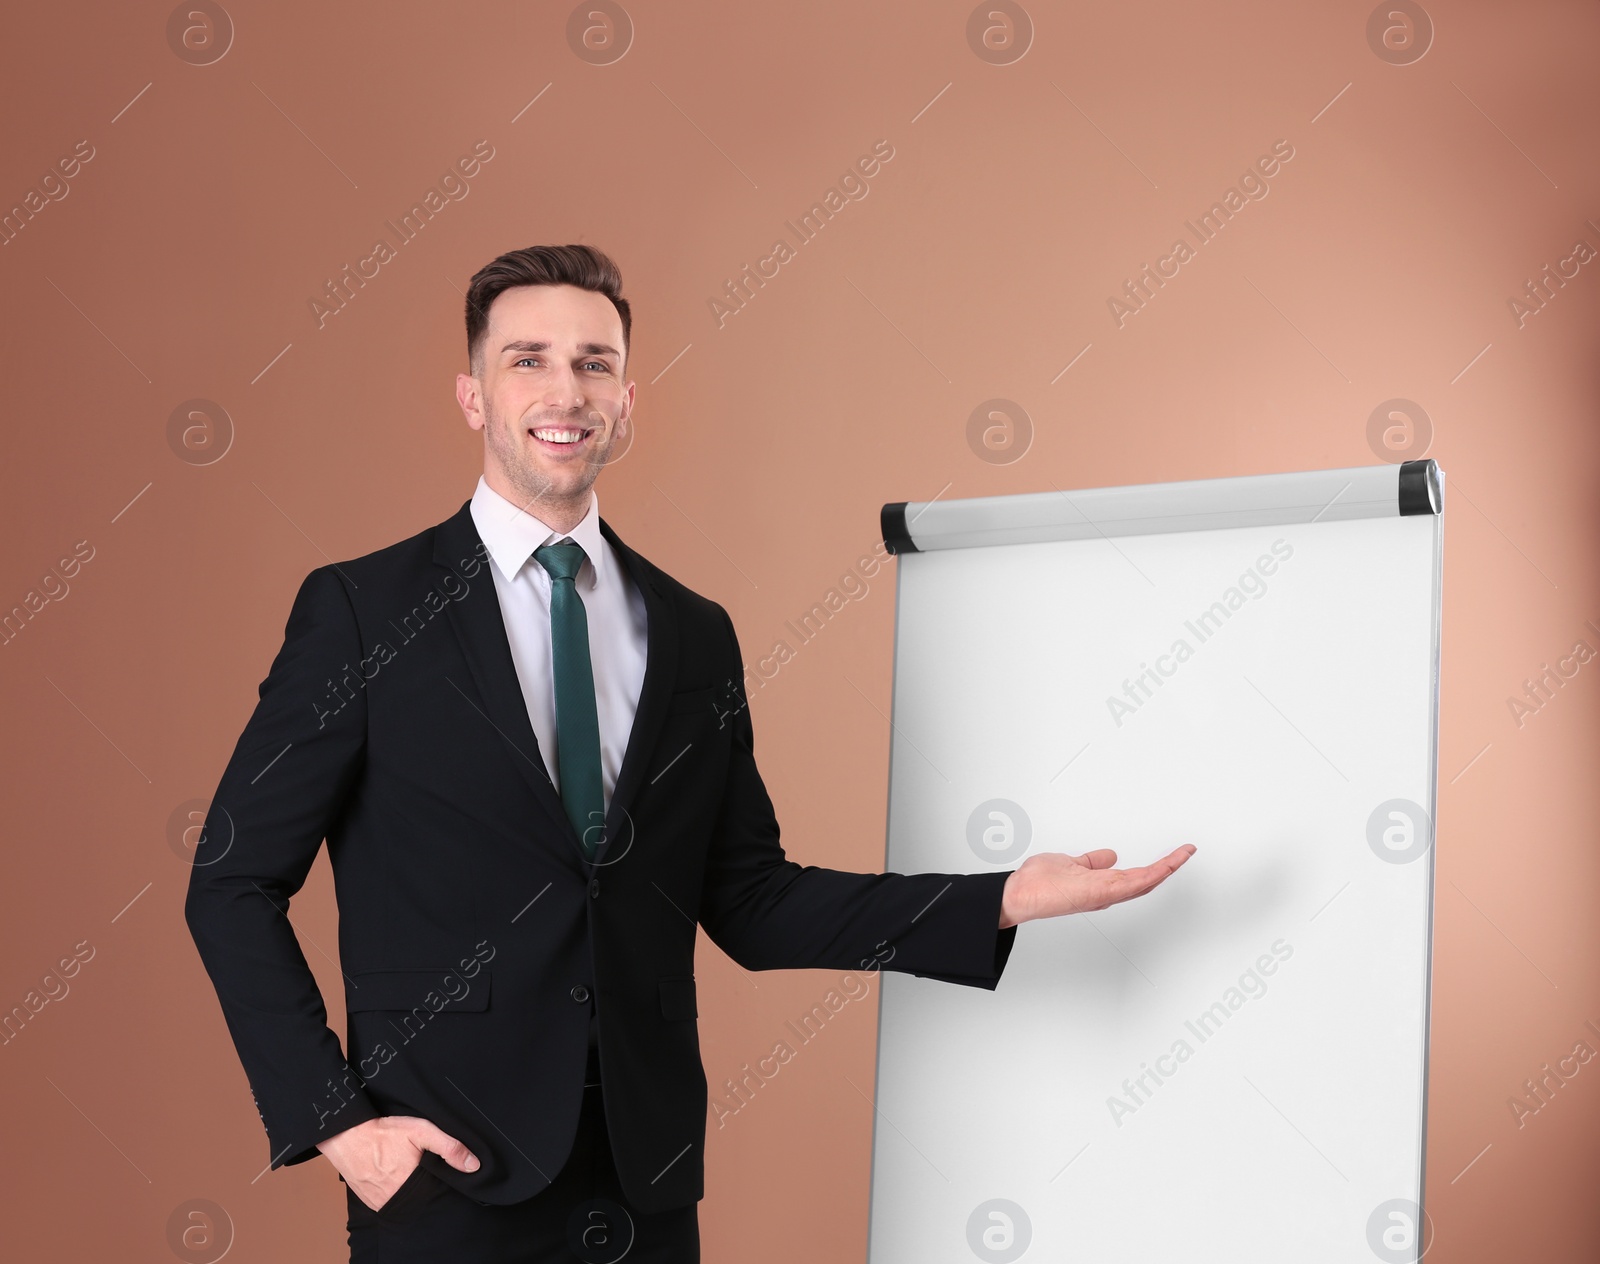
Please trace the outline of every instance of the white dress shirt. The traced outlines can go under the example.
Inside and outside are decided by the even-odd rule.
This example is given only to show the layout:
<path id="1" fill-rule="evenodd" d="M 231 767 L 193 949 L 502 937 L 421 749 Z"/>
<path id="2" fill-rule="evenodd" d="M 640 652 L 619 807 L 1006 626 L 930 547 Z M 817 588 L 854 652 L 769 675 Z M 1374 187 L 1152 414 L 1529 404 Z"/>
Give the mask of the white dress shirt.
<path id="1" fill-rule="evenodd" d="M 560 535 L 542 521 L 500 496 L 481 475 L 469 506 L 475 525 L 491 556 L 493 578 L 525 704 L 552 782 L 559 789 L 559 756 L 551 632 L 551 576 L 532 554 L 545 544 L 569 539 L 583 547 L 586 558 L 575 577 L 575 588 L 585 607 L 599 727 L 604 801 L 607 809 L 628 742 L 645 672 L 647 617 L 645 603 L 620 557 L 600 533 L 597 495 L 592 491 L 587 514 L 571 531 Z"/>

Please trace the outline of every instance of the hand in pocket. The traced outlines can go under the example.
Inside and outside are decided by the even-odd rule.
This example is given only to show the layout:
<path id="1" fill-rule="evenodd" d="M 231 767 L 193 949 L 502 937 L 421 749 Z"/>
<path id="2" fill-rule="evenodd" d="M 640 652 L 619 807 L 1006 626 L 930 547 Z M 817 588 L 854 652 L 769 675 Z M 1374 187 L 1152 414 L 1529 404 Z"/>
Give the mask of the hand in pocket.
<path id="1" fill-rule="evenodd" d="M 423 1150 L 432 1150 L 460 1171 L 470 1172 L 479 1169 L 479 1160 L 461 1143 L 424 1118 L 398 1115 L 373 1118 L 318 1143 L 318 1149 L 331 1161 L 360 1201 L 375 1212 L 381 1210 L 407 1182 L 418 1174 Z"/>

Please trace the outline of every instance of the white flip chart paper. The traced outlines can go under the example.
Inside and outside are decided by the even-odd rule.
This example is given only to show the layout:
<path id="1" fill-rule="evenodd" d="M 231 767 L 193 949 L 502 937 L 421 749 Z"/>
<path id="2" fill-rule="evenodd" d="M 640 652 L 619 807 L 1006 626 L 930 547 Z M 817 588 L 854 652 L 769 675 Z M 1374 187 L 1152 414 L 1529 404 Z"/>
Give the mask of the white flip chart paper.
<path id="1" fill-rule="evenodd" d="M 1012 870 L 1036 852 L 1115 848 L 1120 866 L 1142 865 L 1189 841 L 1199 852 L 1159 889 L 1126 905 L 1023 925 L 994 992 L 886 972 L 882 979 L 869 1242 L 870 1264 L 964 1261 L 1409 1262 L 1420 1258 L 1431 1233 L 1422 1207 L 1435 813 L 1443 475 L 1431 460 L 1388 466 L 884 506 L 885 537 L 898 555 L 887 868 L 896 872 Z"/>

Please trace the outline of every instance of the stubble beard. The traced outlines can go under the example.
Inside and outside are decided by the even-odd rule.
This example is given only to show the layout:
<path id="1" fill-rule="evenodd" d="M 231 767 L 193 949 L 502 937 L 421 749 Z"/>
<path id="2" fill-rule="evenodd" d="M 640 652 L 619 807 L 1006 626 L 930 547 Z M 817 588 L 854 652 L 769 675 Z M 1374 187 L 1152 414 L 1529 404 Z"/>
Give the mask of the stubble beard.
<path id="1" fill-rule="evenodd" d="M 520 507 L 531 512 L 539 505 L 579 499 L 587 494 L 605 465 L 616 442 L 616 429 L 608 428 L 606 447 L 596 450 L 594 458 L 583 463 L 584 478 L 569 492 L 562 492 L 555 481 L 534 465 L 522 440 L 526 428 L 520 420 L 513 424 L 501 417 L 486 398 L 484 404 L 487 442 L 507 480 L 520 498 Z M 577 425 L 570 421 L 540 423 L 552 425 Z"/>

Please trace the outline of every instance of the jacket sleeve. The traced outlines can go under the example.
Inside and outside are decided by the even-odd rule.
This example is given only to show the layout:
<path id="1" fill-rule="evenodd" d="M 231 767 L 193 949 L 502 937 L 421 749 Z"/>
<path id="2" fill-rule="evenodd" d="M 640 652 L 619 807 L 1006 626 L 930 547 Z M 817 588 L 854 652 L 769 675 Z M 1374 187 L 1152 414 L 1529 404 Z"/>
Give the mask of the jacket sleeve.
<path id="1" fill-rule="evenodd" d="M 700 907 L 700 920 L 712 941 L 748 970 L 813 967 L 846 970 L 880 968 L 994 990 L 1012 949 L 1017 927 L 999 929 L 1002 891 L 1011 871 L 976 874 L 863 874 L 802 865 L 787 859 L 779 838 L 779 824 L 753 757 L 753 728 L 743 686 L 743 665 L 735 631 L 724 609 L 733 664 L 732 700 L 720 723 L 733 725 L 731 759 L 724 799 L 710 845 Z"/>
<path id="2" fill-rule="evenodd" d="M 365 1095 L 360 1076 L 348 1066 L 288 916 L 289 902 L 302 886 L 320 845 L 337 819 L 364 755 L 366 726 L 365 690 L 335 693 L 331 687 L 362 654 L 354 611 L 335 568 L 318 567 L 304 579 L 288 616 L 284 642 L 259 689 L 259 702 L 240 737 L 212 799 L 191 874 L 185 906 L 186 922 L 214 987 L 268 1136 L 272 1169 L 317 1157 L 316 1143 L 381 1113 Z"/>

